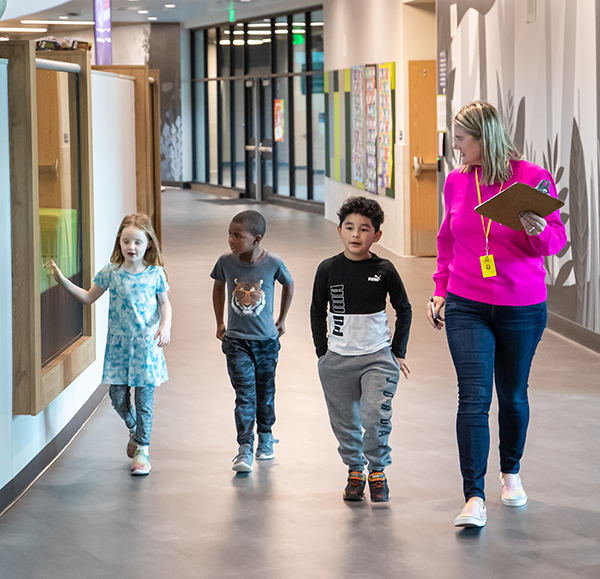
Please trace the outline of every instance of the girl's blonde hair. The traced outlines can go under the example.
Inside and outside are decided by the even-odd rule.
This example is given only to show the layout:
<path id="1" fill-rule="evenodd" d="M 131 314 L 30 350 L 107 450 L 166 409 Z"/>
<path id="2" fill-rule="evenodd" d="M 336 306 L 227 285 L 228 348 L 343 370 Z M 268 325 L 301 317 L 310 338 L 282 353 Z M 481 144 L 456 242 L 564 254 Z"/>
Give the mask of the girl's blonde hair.
<path id="1" fill-rule="evenodd" d="M 509 160 L 520 160 L 522 156 L 505 130 L 497 110 L 489 103 L 482 101 L 475 101 L 463 107 L 454 118 L 454 125 L 460 128 L 477 140 L 481 140 L 482 182 L 487 185 L 494 183 L 503 183 L 513 175 Z M 466 173 L 474 169 L 472 165 L 464 165 L 461 170 Z"/>
<path id="2" fill-rule="evenodd" d="M 125 259 L 121 249 L 120 243 L 122 232 L 126 227 L 133 226 L 141 230 L 145 233 L 149 243 L 144 256 L 144 262 L 148 265 L 156 265 L 164 268 L 164 262 L 159 243 L 149 217 L 144 214 L 131 214 L 124 217 L 119 227 L 112 254 L 110 260 L 111 262 L 120 266 L 124 263 Z"/>

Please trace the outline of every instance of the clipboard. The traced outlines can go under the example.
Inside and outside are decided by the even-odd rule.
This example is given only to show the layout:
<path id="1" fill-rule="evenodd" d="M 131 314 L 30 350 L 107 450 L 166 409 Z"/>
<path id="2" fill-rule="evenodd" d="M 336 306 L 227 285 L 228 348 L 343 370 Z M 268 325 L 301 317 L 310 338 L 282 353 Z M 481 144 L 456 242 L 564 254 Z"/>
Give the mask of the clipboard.
<path id="1" fill-rule="evenodd" d="M 476 212 L 516 231 L 524 230 L 519 217 L 520 213 L 530 211 L 544 218 L 563 206 L 564 202 L 550 195 L 546 191 L 535 188 L 523 183 L 515 183 L 485 202 L 474 208 Z"/>

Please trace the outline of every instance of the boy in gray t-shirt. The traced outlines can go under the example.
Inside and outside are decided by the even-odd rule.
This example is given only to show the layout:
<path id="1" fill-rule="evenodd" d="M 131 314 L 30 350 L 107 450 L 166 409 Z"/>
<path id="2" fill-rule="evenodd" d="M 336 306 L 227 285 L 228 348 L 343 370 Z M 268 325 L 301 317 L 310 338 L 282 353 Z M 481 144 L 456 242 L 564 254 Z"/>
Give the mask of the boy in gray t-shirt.
<path id="1" fill-rule="evenodd" d="M 293 280 L 282 258 L 259 247 L 267 226 L 264 217 L 256 211 L 248 210 L 234 216 L 229 226 L 229 245 L 232 252 L 220 256 L 210 275 L 214 279 L 213 304 L 217 325 L 216 337 L 222 341 L 222 349 L 226 356 L 228 372 L 236 394 L 234 414 L 237 432 L 238 454 L 233 461 L 233 470 L 240 472 L 251 472 L 254 453 L 254 424 L 257 423 L 258 443 L 256 454 L 257 460 L 266 460 L 274 458 L 272 427 L 275 421 L 274 403 L 275 385 L 275 373 L 280 345 L 279 338 L 285 331 L 285 321 L 293 296 Z M 274 321 L 273 312 L 275 280 L 283 285 L 279 317 Z M 224 322 L 224 309 L 226 294 L 228 299 L 227 327 Z"/>

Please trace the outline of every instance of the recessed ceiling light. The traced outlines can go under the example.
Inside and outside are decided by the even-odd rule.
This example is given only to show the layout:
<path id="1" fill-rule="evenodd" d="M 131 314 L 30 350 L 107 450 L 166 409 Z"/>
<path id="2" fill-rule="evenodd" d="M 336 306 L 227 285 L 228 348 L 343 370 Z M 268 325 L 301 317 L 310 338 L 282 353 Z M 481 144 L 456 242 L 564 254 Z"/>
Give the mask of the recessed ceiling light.
<path id="1" fill-rule="evenodd" d="M 68 20 L 69 18 L 69 16 L 59 16 L 59 19 L 62 20 Z"/>
<path id="2" fill-rule="evenodd" d="M 324 26 L 324 22 L 311 22 L 311 26 Z"/>
<path id="3" fill-rule="evenodd" d="M 230 45 L 231 43 L 232 42 L 228 39 L 223 39 L 221 40 L 220 41 L 220 45 Z"/>
<path id="4" fill-rule="evenodd" d="M 157 20 L 158 18 L 155 16 L 150 16 L 149 15 L 148 20 L 153 21 Z"/>
<path id="5" fill-rule="evenodd" d="M 244 41 L 241 39 L 237 39 L 233 41 L 234 46 L 235 45 L 244 45 Z"/>
<path id="6" fill-rule="evenodd" d="M 143 10 L 138 10 L 138 13 L 141 14 L 147 14 L 150 12 L 147 10 L 145 10 L 141 9 Z"/>
<path id="7" fill-rule="evenodd" d="M 176 5 L 174 4 L 165 4 L 165 8 L 167 9 L 171 9 L 176 7 Z"/>
<path id="8" fill-rule="evenodd" d="M 275 30 L 275 34 L 288 34 L 288 30 L 278 29 L 280 30 Z"/>

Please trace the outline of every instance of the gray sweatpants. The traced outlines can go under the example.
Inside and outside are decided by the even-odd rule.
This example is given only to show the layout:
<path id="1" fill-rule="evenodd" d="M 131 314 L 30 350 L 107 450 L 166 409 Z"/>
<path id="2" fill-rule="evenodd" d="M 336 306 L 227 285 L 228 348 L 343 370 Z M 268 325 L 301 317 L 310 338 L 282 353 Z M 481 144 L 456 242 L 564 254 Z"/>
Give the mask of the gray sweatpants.
<path id="1" fill-rule="evenodd" d="M 342 356 L 329 350 L 318 360 L 318 370 L 323 389 L 333 431 L 339 443 L 338 451 L 344 463 L 352 470 L 362 471 L 367 463 L 369 471 L 382 470 L 391 463 L 390 449 L 388 441 L 391 430 L 392 399 L 396 391 L 399 378 L 400 366 L 390 348 L 386 347 L 376 353 L 356 356 Z"/>

